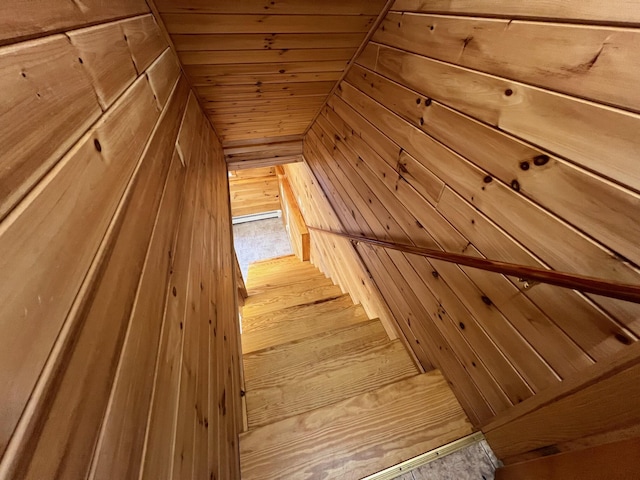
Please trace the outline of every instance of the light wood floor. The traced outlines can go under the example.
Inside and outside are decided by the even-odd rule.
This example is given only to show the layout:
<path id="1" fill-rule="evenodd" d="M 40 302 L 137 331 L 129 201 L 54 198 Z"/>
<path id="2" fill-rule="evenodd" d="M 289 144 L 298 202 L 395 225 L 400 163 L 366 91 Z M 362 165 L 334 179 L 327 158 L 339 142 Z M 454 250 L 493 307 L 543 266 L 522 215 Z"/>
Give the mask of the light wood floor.
<path id="1" fill-rule="evenodd" d="M 308 262 L 300 262 L 293 255 L 250 265 L 247 283 L 249 296 L 243 309 L 242 340 L 249 431 L 240 436 L 242 476 L 243 480 L 290 479 L 358 479 L 392 466 L 469 434 L 472 430 L 471 424 L 439 371 L 420 374 L 399 340 L 390 341 L 378 319 L 369 320 L 360 306 L 355 304 Z"/>

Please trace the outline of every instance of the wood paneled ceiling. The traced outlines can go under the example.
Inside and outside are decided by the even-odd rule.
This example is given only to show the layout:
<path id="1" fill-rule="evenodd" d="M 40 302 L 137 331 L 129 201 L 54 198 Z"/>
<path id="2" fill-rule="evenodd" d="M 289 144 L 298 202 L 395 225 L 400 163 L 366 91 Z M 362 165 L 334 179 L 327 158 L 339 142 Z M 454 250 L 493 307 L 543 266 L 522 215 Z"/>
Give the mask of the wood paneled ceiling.
<path id="1" fill-rule="evenodd" d="M 185 70 L 216 130 L 224 144 L 239 145 L 245 140 L 302 135 L 311 122 L 367 35 L 385 5 L 385 0 L 155 0 L 155 5 L 172 39 Z"/>

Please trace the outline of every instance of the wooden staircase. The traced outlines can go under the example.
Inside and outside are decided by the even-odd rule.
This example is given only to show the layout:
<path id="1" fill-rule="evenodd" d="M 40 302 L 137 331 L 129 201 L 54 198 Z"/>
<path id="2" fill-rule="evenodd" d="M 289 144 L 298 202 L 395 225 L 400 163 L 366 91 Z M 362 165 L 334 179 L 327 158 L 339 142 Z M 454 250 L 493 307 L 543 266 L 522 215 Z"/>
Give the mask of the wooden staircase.
<path id="1" fill-rule="evenodd" d="M 242 336 L 248 430 L 240 438 L 242 478 L 246 480 L 287 479 L 357 479 L 365 477 L 456 440 L 472 432 L 472 426 L 438 370 L 421 375 L 399 340 L 390 341 L 379 319 L 369 320 L 361 306 L 356 305 L 309 262 L 300 262 L 294 255 L 251 264 L 247 281 L 248 298 L 243 309 Z"/>

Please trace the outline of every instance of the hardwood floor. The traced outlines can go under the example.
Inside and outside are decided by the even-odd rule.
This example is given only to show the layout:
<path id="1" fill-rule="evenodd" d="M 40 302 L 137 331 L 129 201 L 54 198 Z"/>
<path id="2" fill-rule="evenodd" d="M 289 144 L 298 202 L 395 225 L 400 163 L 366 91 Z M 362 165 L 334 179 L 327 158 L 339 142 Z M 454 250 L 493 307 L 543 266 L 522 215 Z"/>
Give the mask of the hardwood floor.
<path id="1" fill-rule="evenodd" d="M 361 306 L 355 304 L 308 262 L 301 262 L 292 256 L 252 264 L 247 281 L 249 296 L 243 310 L 243 344 L 248 431 L 240 438 L 242 478 L 248 480 L 285 479 L 355 479 L 372 474 L 470 434 L 473 428 L 440 372 L 436 370 L 421 375 L 399 340 L 390 341 L 379 319 L 368 319 Z"/>

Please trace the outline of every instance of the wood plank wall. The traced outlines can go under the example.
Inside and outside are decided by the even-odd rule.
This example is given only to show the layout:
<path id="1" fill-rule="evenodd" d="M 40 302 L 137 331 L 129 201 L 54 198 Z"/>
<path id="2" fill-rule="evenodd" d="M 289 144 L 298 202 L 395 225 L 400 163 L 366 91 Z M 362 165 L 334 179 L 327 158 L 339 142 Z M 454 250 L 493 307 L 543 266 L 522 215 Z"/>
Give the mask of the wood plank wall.
<path id="1" fill-rule="evenodd" d="M 225 145 L 229 142 L 301 135 L 313 119 L 363 41 L 384 4 L 384 0 L 243 0 L 154 0 L 159 12 L 170 33 L 186 72 L 204 108 Z"/>
<path id="2" fill-rule="evenodd" d="M 281 201 L 282 217 L 294 254 L 302 261 L 310 261 L 310 235 L 294 194 L 288 179 L 282 166 L 277 166 L 276 170 L 278 182 L 278 187 Z"/>
<path id="3" fill-rule="evenodd" d="M 345 293 L 349 293 L 354 303 L 361 303 L 370 318 L 380 318 L 390 339 L 400 338 L 407 341 L 404 337 L 405 331 L 398 331 L 393 314 L 372 278 L 373 272 L 369 271 L 363 260 L 349 240 L 320 232 L 310 230 L 310 261 L 337 284 Z M 340 231 L 341 227 L 340 218 L 333 209 L 331 203 L 306 162 L 282 165 L 306 224 L 330 230 Z M 407 344 L 408 350 L 418 356 L 421 369 L 430 370 L 428 358 L 418 349 L 413 349 Z"/>
<path id="4" fill-rule="evenodd" d="M 252 169 L 234 170 L 229 172 L 229 184 L 231 203 L 232 217 L 262 213 L 281 209 L 280 195 L 275 167 L 262 167 Z"/>
<path id="5" fill-rule="evenodd" d="M 337 216 L 319 225 L 386 240 L 639 284 L 640 186 L 636 157 L 640 144 L 640 105 L 635 86 L 639 80 L 640 1 L 591 2 L 443 1 L 398 0 L 304 139 L 304 157 Z M 621 353 L 640 336 L 640 306 L 544 285 L 528 285 L 517 279 L 359 244 L 356 248 L 418 358 L 441 367 L 473 422 L 480 427 L 524 401 Z M 315 250 L 318 263 L 329 262 L 329 251 Z M 314 177 L 305 174 L 315 190 Z M 310 226 L 322 219 L 308 218 Z"/>
<path id="6" fill-rule="evenodd" d="M 239 478 L 237 435 L 241 427 L 239 346 L 226 166 L 220 145 L 179 68 L 178 63 L 144 1 L 85 1 L 81 10 L 67 1 L 21 2 L 11 0 L 0 5 L 0 88 L 3 94 L 0 104 L 0 319 L 0 479 L 156 478 Z"/>

